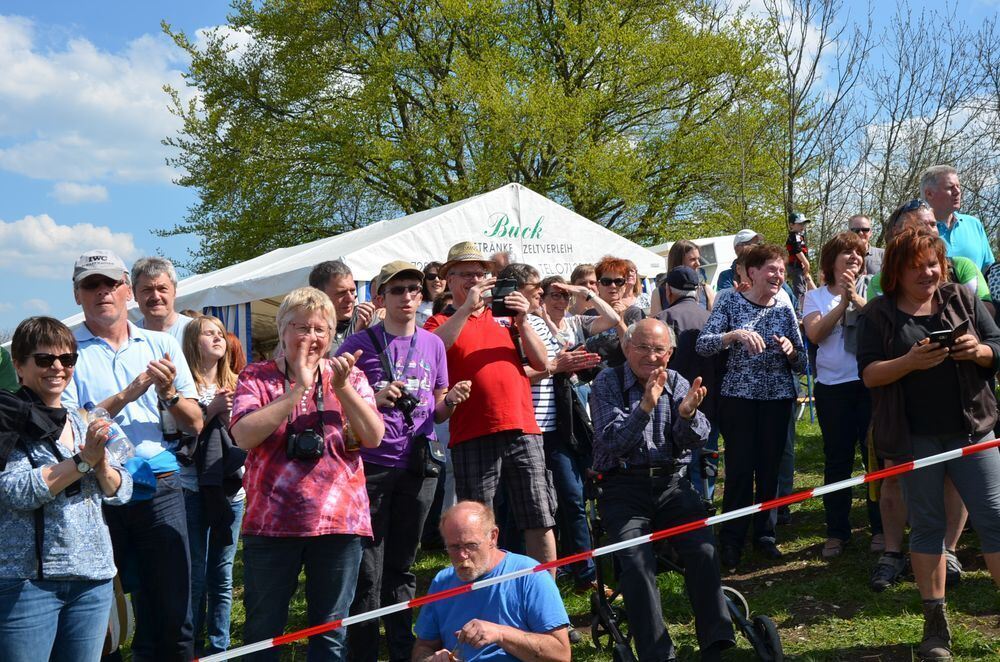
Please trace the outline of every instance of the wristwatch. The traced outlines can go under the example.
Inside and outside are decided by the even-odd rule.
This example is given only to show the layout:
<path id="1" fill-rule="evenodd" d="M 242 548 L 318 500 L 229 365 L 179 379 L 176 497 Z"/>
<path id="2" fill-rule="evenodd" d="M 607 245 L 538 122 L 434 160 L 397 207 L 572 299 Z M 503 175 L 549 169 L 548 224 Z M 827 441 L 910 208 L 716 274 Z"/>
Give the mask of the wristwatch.
<path id="1" fill-rule="evenodd" d="M 80 453 L 77 453 L 72 456 L 72 460 L 73 460 L 76 466 L 77 471 L 82 474 L 86 474 L 92 471 L 93 467 L 87 462 L 83 459 Z"/>
<path id="2" fill-rule="evenodd" d="M 585 297 L 586 300 L 589 301 L 593 299 L 594 295 L 593 291 L 588 291 Z"/>
<path id="3" fill-rule="evenodd" d="M 164 408 L 169 409 L 176 405 L 179 401 L 180 397 L 180 393 L 176 390 L 175 393 L 172 397 L 165 399 L 160 397 L 159 399 L 162 404 Z"/>

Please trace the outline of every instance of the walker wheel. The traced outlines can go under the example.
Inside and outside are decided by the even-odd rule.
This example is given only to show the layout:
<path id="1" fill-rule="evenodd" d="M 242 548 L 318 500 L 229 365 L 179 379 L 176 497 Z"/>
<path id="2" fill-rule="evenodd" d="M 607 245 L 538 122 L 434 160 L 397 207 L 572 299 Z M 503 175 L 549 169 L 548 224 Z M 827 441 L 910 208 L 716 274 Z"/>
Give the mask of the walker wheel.
<path id="1" fill-rule="evenodd" d="M 750 620 L 750 608 L 747 600 L 740 591 L 728 586 L 723 585 L 721 589 L 725 597 L 727 597 L 733 608 L 740 610 L 740 614 L 744 620 Z"/>
<path id="2" fill-rule="evenodd" d="M 767 616 L 761 615 L 753 616 L 752 623 L 754 629 L 760 640 L 760 648 L 756 651 L 759 658 L 766 662 L 783 662 L 784 659 L 782 646 L 777 628 L 773 620 Z"/>

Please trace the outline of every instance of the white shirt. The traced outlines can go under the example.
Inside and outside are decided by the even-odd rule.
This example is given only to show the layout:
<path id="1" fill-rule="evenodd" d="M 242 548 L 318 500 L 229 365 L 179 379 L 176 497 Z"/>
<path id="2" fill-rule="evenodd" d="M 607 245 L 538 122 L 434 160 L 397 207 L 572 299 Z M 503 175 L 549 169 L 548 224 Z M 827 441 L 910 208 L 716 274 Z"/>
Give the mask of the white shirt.
<path id="1" fill-rule="evenodd" d="M 818 345 L 816 362 L 817 382 L 830 386 L 859 380 L 856 355 L 846 351 L 844 344 L 844 325 L 838 321 L 829 335 Z M 837 307 L 842 299 L 840 295 L 834 296 L 826 286 L 807 291 L 805 296 L 803 318 L 818 311 L 823 317 Z"/>

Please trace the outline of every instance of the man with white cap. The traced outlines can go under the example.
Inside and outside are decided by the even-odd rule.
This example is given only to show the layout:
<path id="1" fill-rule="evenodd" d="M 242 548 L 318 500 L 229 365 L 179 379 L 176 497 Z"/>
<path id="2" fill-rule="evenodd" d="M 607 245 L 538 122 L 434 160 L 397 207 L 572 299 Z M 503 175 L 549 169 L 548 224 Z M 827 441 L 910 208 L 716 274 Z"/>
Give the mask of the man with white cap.
<path id="1" fill-rule="evenodd" d="M 752 229 L 741 229 L 734 237 L 734 247 L 737 257 L 748 250 L 754 245 L 763 243 L 763 237 Z M 725 270 L 720 273 L 717 279 L 716 291 L 719 292 L 724 289 L 733 287 L 736 273 L 735 269 L 736 265 L 736 260 L 734 260 L 730 268 Z"/>
<path id="2" fill-rule="evenodd" d="M 167 410 L 182 430 L 197 436 L 203 424 L 193 379 L 177 340 L 165 333 L 144 330 L 129 322 L 126 309 L 132 294 L 128 270 L 121 258 L 107 249 L 85 252 L 76 262 L 73 277 L 74 297 L 84 312 L 84 323 L 75 331 L 79 356 L 73 379 L 62 396 L 66 408 L 77 408 L 90 401 L 110 411 L 136 448 L 136 455 L 145 460 L 156 477 L 156 494 L 150 499 L 104 510 L 112 538 L 116 565 L 135 601 L 136 632 L 132 645 L 133 659 L 189 659 L 193 656 L 190 605 L 190 563 L 184 502 L 177 474 L 180 468 L 170 444 L 165 441 L 159 408 Z"/>
<path id="3" fill-rule="evenodd" d="M 513 315 L 495 317 L 484 301 L 486 294 L 497 281 L 488 275 L 496 268 L 471 242 L 462 242 L 450 248 L 447 262 L 439 268 L 454 298 L 453 304 L 427 321 L 424 327 L 441 337 L 447 350 L 449 375 L 452 384 L 462 380 L 472 381 L 470 399 L 452 415 L 450 427 L 450 445 L 458 499 L 492 503 L 502 472 L 509 505 L 518 528 L 524 531 L 526 553 L 543 563 L 556 558 L 555 540 L 552 528 L 555 524 L 556 498 L 550 475 L 546 470 L 543 441 L 535 418 L 530 385 L 523 362 L 539 372 L 548 369 L 546 347 L 526 318 L 530 305 L 526 297 L 515 289 L 504 297 L 505 306 Z"/>

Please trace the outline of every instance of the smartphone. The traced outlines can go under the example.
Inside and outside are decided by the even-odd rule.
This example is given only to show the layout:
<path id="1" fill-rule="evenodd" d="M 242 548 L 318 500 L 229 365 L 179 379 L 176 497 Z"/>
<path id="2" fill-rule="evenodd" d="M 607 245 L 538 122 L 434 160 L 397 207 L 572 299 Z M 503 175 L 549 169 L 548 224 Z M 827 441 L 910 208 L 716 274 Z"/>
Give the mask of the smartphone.
<path id="1" fill-rule="evenodd" d="M 965 320 L 953 329 L 935 331 L 928 334 L 929 341 L 933 343 L 940 343 L 941 347 L 951 347 L 957 339 L 968 332 L 969 326 L 969 321 Z"/>
<path id="2" fill-rule="evenodd" d="M 509 309 L 505 303 L 505 296 L 517 290 L 517 281 L 514 279 L 498 279 L 494 285 L 492 291 L 491 311 L 494 317 L 514 317 L 517 313 Z"/>

